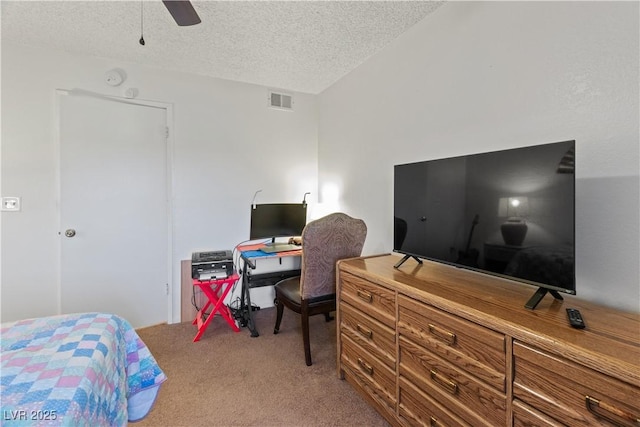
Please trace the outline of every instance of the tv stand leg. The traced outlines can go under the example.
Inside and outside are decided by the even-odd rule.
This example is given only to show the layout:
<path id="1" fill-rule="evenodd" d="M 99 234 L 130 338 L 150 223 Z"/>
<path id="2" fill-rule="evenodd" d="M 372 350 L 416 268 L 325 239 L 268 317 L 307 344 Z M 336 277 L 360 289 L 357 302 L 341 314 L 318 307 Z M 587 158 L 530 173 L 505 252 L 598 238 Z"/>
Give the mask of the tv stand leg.
<path id="1" fill-rule="evenodd" d="M 540 287 L 528 301 L 525 305 L 525 308 L 533 310 L 547 293 L 550 293 L 555 299 L 559 300 L 563 300 L 563 298 L 557 291 L 544 288 Z"/>
<path id="2" fill-rule="evenodd" d="M 560 293 L 554 290 L 549 290 L 549 293 L 557 300 L 563 300 L 563 298 Z"/>
<path id="3" fill-rule="evenodd" d="M 410 258 L 414 258 L 418 263 L 418 264 L 422 264 L 422 260 L 415 256 L 409 255 L 405 255 L 399 262 L 394 265 L 394 268 L 399 268 L 404 262 Z"/>

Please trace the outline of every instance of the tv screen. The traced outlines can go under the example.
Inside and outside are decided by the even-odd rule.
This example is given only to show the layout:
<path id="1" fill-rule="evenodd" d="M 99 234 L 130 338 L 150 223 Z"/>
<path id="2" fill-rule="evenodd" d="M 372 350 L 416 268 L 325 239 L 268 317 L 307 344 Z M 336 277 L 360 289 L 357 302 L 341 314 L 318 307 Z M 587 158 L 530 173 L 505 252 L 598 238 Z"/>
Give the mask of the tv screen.
<path id="1" fill-rule="evenodd" d="M 250 236 L 251 240 L 257 239 L 293 236 L 300 236 L 306 224 L 307 210 L 307 204 L 264 204 L 252 205 L 251 213 Z"/>
<path id="2" fill-rule="evenodd" d="M 532 309 L 549 290 L 555 298 L 562 299 L 558 292 L 576 294 L 574 265 L 575 243 L 574 219 L 575 191 L 575 140 L 556 143 L 398 165 L 394 166 L 394 251 L 407 255 L 398 265 L 410 257 L 423 258 L 522 281 L 539 287 L 538 291 L 526 305 Z"/>

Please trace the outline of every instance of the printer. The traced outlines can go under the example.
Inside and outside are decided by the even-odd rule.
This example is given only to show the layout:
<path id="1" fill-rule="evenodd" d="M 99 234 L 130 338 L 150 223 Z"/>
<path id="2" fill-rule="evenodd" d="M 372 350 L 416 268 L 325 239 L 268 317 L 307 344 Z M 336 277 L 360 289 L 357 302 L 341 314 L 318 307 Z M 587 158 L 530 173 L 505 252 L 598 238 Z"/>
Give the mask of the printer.
<path id="1" fill-rule="evenodd" d="M 234 271 L 233 256 L 232 251 L 228 250 L 222 250 L 220 251 L 198 252 L 192 253 L 192 265 L 191 270 L 192 274 L 192 278 L 202 281 L 209 280 L 224 279 L 232 275 Z"/>

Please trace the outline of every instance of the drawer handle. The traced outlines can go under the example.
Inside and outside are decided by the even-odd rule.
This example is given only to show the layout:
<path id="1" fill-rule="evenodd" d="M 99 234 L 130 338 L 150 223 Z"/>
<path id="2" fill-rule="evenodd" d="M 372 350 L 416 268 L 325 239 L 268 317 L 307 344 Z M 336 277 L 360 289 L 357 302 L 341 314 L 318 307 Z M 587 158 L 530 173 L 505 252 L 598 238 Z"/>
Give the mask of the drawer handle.
<path id="1" fill-rule="evenodd" d="M 357 293 L 358 297 L 367 302 L 370 303 L 373 301 L 373 297 L 371 293 L 365 291 L 359 290 L 357 290 Z"/>
<path id="2" fill-rule="evenodd" d="M 366 338 L 370 340 L 371 340 L 373 335 L 373 331 L 369 329 L 362 326 L 363 325 L 358 324 L 357 327 L 357 331 Z"/>
<path id="3" fill-rule="evenodd" d="M 632 414 L 626 411 L 606 403 L 587 395 L 585 399 L 587 409 L 596 416 L 603 418 L 615 424 L 619 424 L 619 419 L 615 418 L 617 417 L 634 424 L 640 426 L 640 419 Z M 613 417 L 607 413 L 614 415 Z"/>
<path id="4" fill-rule="evenodd" d="M 446 388 L 451 394 L 456 394 L 458 389 L 458 385 L 454 382 L 438 373 L 435 369 L 431 369 L 430 372 L 431 379 L 435 382 Z"/>
<path id="5" fill-rule="evenodd" d="M 358 358 L 358 363 L 360 366 L 368 375 L 373 376 L 373 373 L 374 371 L 373 367 L 365 362 L 360 358 Z"/>
<path id="6" fill-rule="evenodd" d="M 433 416 L 431 416 L 430 419 L 430 427 L 439 427 L 443 425 Z"/>
<path id="7" fill-rule="evenodd" d="M 454 345 L 457 339 L 456 334 L 442 329 L 430 323 L 428 326 L 430 333 L 438 338 L 445 340 L 449 345 Z"/>

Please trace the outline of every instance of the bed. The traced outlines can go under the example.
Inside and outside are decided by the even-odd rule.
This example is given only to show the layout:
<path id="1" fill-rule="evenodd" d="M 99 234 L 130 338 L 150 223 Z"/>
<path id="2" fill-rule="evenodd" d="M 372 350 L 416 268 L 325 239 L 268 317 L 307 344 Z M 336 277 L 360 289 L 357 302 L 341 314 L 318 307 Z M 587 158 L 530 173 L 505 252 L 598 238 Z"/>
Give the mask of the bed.
<path id="1" fill-rule="evenodd" d="M 155 401 L 160 386 L 167 378 L 146 346 L 129 323 L 117 315 L 101 313 L 83 313 L 30 319 L 3 324 L 0 333 L 1 353 L 0 388 L 1 404 L 0 423 L 4 426 L 17 425 L 44 426 L 48 425 L 99 426 L 122 426 L 141 419 L 149 412 Z"/>

